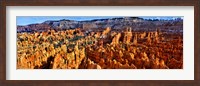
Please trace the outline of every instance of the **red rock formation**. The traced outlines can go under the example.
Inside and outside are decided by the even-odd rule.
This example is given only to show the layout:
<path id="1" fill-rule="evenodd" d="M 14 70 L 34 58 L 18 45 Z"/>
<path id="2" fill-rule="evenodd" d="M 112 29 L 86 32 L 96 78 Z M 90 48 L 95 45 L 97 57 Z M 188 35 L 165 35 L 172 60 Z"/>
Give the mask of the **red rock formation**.
<path id="1" fill-rule="evenodd" d="M 47 32 L 25 33 L 18 33 L 17 36 L 18 37 L 17 44 L 17 68 L 20 69 L 44 68 L 69 69 L 87 68 L 94 69 L 115 69 L 113 68 L 120 69 L 154 69 L 183 69 L 183 42 L 181 34 L 171 34 L 158 32 L 148 32 L 148 34 L 145 32 L 133 32 L 129 29 L 123 33 L 123 32 L 118 31 L 108 28 L 103 31 L 95 31 L 88 34 L 79 28 L 72 30 L 60 31 L 48 30 Z M 133 42 L 132 44 L 131 40 L 133 38 Z M 132 37 L 132 33 L 135 36 Z M 100 37 L 104 35 L 106 37 Z"/>
<path id="2" fill-rule="evenodd" d="M 123 42 L 127 44 L 131 42 L 130 41 L 132 37 L 132 33 L 131 28 L 127 28 L 125 32 L 124 31 L 124 35 Z"/>
<path id="3" fill-rule="evenodd" d="M 133 44 L 136 45 L 137 45 L 137 34 L 134 35 Z"/>
<path id="4" fill-rule="evenodd" d="M 148 32 L 147 41 L 146 40 L 147 44 L 151 44 L 151 34 L 149 33 Z"/>
<path id="5" fill-rule="evenodd" d="M 111 44 L 113 45 L 117 45 L 119 42 L 120 36 L 121 38 L 121 33 L 117 33 L 112 40 Z"/>
<path id="6" fill-rule="evenodd" d="M 171 69 L 177 69 L 182 68 L 183 63 L 179 61 L 175 60 L 177 59 L 172 58 L 169 62 L 167 66 Z"/>
<path id="7" fill-rule="evenodd" d="M 111 29 L 112 28 L 108 27 L 102 32 L 102 36 L 106 36 L 111 30 Z"/>

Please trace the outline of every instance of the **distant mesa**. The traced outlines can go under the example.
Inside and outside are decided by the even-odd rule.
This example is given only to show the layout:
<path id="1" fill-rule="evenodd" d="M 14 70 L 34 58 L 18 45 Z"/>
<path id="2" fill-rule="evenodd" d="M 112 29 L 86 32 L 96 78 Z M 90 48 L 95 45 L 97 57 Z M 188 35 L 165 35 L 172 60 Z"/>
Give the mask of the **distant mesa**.
<path id="1" fill-rule="evenodd" d="M 145 19 L 138 17 L 118 17 L 116 18 L 98 19 L 88 20 L 82 21 L 70 20 L 66 19 L 58 20 L 48 20 L 42 23 L 32 24 L 27 25 L 23 26 L 17 26 L 17 31 L 18 33 L 23 32 L 39 32 L 46 31 L 51 29 L 58 30 L 65 30 L 69 29 L 82 28 L 82 30 L 95 30 L 104 28 L 109 27 L 110 27 L 115 30 L 119 30 L 127 27 L 128 26 L 132 28 L 136 28 L 133 30 L 142 30 L 147 28 L 145 27 L 148 27 L 150 31 L 151 28 L 155 28 L 156 26 L 160 26 L 170 24 L 169 20 L 161 20 L 163 21 L 149 19 Z M 178 20 L 174 20 L 174 22 L 179 22 L 176 24 L 180 24 L 178 23 L 183 21 L 179 19 L 180 20 L 176 19 Z M 141 29 L 136 29 L 139 28 Z M 149 22 L 146 22 L 147 21 Z M 157 22 L 158 21 L 160 22 Z M 180 25 L 181 27 L 181 24 Z"/>

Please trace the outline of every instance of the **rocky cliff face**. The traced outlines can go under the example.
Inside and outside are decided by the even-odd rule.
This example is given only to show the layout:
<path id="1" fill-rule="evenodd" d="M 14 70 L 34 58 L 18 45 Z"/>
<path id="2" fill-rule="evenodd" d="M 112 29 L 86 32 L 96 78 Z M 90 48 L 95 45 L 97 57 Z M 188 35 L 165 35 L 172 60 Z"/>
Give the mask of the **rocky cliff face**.
<path id="1" fill-rule="evenodd" d="M 46 31 L 52 28 L 51 27 L 51 26 L 47 24 L 29 24 L 31 25 L 23 26 L 17 26 L 17 32 L 39 32 Z"/>

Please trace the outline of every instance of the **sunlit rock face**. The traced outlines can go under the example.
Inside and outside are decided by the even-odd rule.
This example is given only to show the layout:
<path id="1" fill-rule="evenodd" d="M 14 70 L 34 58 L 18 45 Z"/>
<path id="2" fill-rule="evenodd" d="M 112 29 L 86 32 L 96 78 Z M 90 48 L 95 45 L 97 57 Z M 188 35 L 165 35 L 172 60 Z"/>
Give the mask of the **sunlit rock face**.
<path id="1" fill-rule="evenodd" d="M 117 33 L 116 36 L 115 34 L 112 40 L 112 43 L 110 44 L 117 45 L 119 42 L 119 40 L 121 36 L 121 33 Z"/>
<path id="2" fill-rule="evenodd" d="M 132 29 L 131 28 L 127 28 L 125 32 L 124 33 L 123 43 L 127 43 L 126 44 L 130 43 L 132 36 Z"/>
<path id="3" fill-rule="evenodd" d="M 109 28 L 108 26 L 102 33 L 102 38 L 105 38 L 107 35 L 111 30 L 110 26 Z"/>
<path id="4" fill-rule="evenodd" d="M 151 37 L 151 33 L 148 33 L 147 40 L 145 41 L 149 44 L 151 44 L 151 40 L 152 42 Z"/>
<path id="5" fill-rule="evenodd" d="M 17 69 L 183 69 L 183 33 L 179 30 L 182 30 L 180 24 L 182 23 L 173 23 L 169 25 L 165 22 L 161 22 L 158 24 L 153 24 L 159 22 L 155 21 L 148 23 L 149 21 L 144 22 L 137 20 L 137 22 L 131 18 L 126 18 L 125 21 L 122 17 L 122 19 L 108 20 L 101 20 L 94 21 L 97 23 L 89 23 L 85 23 L 84 28 L 80 27 L 75 27 L 78 26 L 75 21 L 70 21 L 64 20 L 56 25 L 56 22 L 47 22 L 42 24 L 50 24 L 56 26 L 54 27 L 45 27 L 49 30 L 44 31 L 28 32 L 17 32 Z M 115 24 L 121 28 L 118 29 L 111 27 L 106 26 L 110 26 L 105 23 L 97 24 L 101 22 L 110 22 L 111 24 Z M 44 25 L 32 25 L 25 27 L 33 27 L 37 29 L 41 29 Z M 18 30 L 25 31 L 24 27 L 20 27 Z M 160 25 L 159 30 L 153 26 L 159 27 L 155 25 Z M 125 26 L 127 22 L 129 22 L 129 26 Z M 167 26 L 167 28 L 162 27 L 161 25 Z M 174 29 L 175 26 L 180 29 Z M 175 31 L 176 32 L 171 32 L 171 30 Z M 168 27 L 170 30 L 167 30 Z M 106 28 L 99 28 L 104 27 Z M 56 28 L 58 29 L 52 29 Z"/>
<path id="6" fill-rule="evenodd" d="M 137 33 L 134 35 L 133 44 L 136 45 L 137 45 L 138 36 Z"/>

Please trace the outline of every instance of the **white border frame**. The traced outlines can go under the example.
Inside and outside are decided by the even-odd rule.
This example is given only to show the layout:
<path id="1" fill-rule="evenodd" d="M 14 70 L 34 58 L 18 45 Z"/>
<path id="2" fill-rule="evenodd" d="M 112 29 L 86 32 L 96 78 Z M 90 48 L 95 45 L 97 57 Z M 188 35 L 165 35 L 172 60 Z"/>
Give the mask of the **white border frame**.
<path id="1" fill-rule="evenodd" d="M 194 6 L 6 6 L 6 80 L 194 80 L 194 23 Z M 99 70 L 93 69 L 95 70 L 89 69 L 81 69 L 75 70 L 77 69 L 48 70 L 44 70 L 40 69 L 36 70 L 30 70 L 32 69 L 26 70 L 16 69 L 16 16 L 184 16 L 183 37 L 183 51 L 184 65 L 183 63 L 184 68 L 176 70 L 177 69 L 162 70 L 164 69 L 105 69 Z"/>

